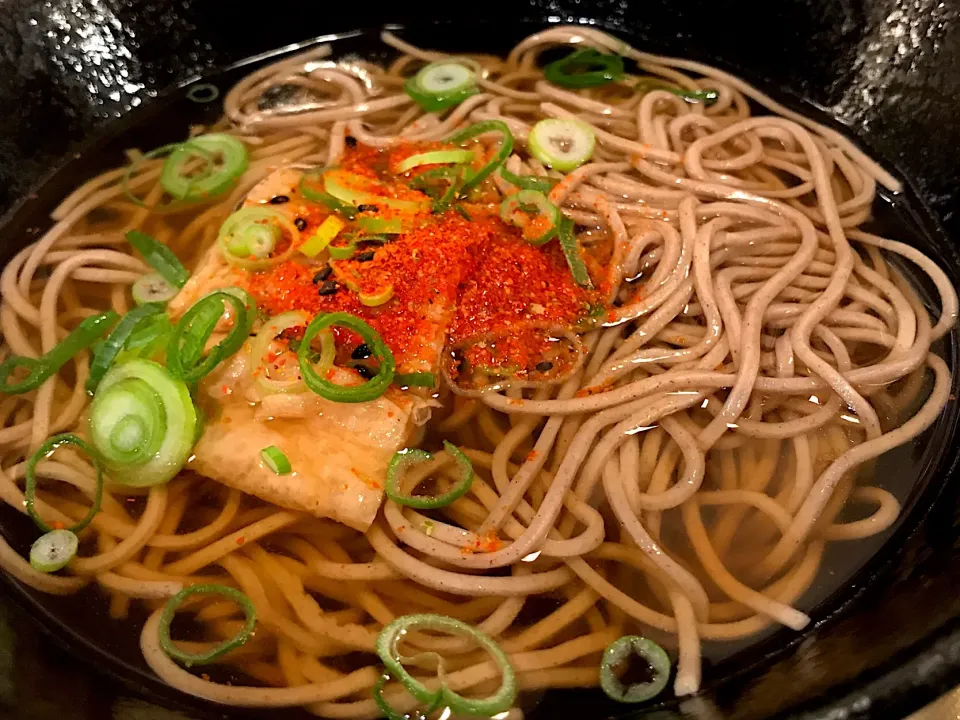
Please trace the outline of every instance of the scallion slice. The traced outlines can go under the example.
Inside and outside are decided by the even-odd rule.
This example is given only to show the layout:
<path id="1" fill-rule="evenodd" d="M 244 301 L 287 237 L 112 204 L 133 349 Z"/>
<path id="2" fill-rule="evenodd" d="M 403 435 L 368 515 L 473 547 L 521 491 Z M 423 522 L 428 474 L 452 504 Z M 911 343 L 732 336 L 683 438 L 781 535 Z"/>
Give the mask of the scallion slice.
<path id="1" fill-rule="evenodd" d="M 305 385 L 300 377 L 290 380 L 277 380 L 267 376 L 265 367 L 267 354 L 276 337 L 285 331 L 295 327 L 306 327 L 309 321 L 307 315 L 300 311 L 292 311 L 273 317 L 265 323 L 252 342 L 250 359 L 256 384 L 266 393 L 295 393 L 305 391 Z M 322 336 L 325 367 L 332 366 L 335 349 L 331 333 L 330 337 Z"/>
<path id="2" fill-rule="evenodd" d="M 618 55 L 604 54 L 593 48 L 582 48 L 544 67 L 544 75 L 549 82 L 562 87 L 576 89 L 600 86 L 623 78 L 624 70 L 623 58 Z"/>
<path id="3" fill-rule="evenodd" d="M 404 86 L 405 92 L 425 110 L 429 112 L 438 112 L 457 105 L 478 92 L 476 85 L 476 75 L 473 69 L 462 63 L 454 61 L 442 61 L 429 64 L 421 69 L 417 74 L 406 81 Z"/>
<path id="4" fill-rule="evenodd" d="M 454 445 L 444 440 L 443 447 L 454 459 L 457 465 L 458 477 L 453 486 L 446 492 L 436 496 L 421 496 L 404 493 L 401 489 L 402 475 L 410 465 L 431 461 L 434 456 L 424 450 L 408 448 L 395 453 L 388 466 L 385 493 L 388 498 L 401 505 L 418 509 L 434 509 L 448 506 L 466 493 L 471 486 L 474 474 L 472 464 L 468 457 Z"/>
<path id="5" fill-rule="evenodd" d="M 366 233 L 373 234 L 399 234 L 404 232 L 404 225 L 401 217 L 392 217 L 388 218 L 372 216 L 361 216 L 356 218 L 355 223 L 358 228 Z"/>
<path id="6" fill-rule="evenodd" d="M 432 388 L 436 386 L 436 377 L 433 373 L 427 372 L 414 372 L 412 373 L 396 373 L 394 380 L 394 384 L 403 387 L 419 387 Z"/>
<path id="7" fill-rule="evenodd" d="M 100 510 L 103 488 L 103 476 L 101 463 L 96 452 L 88 443 L 76 435 L 65 433 L 48 438 L 31 456 L 26 463 L 24 488 L 25 508 L 28 514 L 43 532 L 48 533 L 54 530 L 38 514 L 35 507 L 36 489 L 37 485 L 36 468 L 39 461 L 52 455 L 55 450 L 64 445 L 73 445 L 81 449 L 89 458 L 94 467 L 96 474 L 94 497 L 88 512 L 79 522 L 65 529 L 77 534 L 86 527 Z"/>
<path id="8" fill-rule="evenodd" d="M 79 543 L 77 536 L 74 532 L 64 529 L 57 529 L 46 533 L 36 540 L 31 547 L 29 559 L 31 567 L 41 572 L 48 573 L 56 572 L 66 566 L 76 555 Z"/>
<path id="9" fill-rule="evenodd" d="M 156 271 L 142 276 L 135 281 L 131 289 L 133 300 L 139 306 L 157 304 L 165 304 L 174 298 L 179 293 L 178 288 Z"/>
<path id="10" fill-rule="evenodd" d="M 641 77 L 634 86 L 635 91 L 641 94 L 644 94 L 653 90 L 664 90 L 674 94 L 691 102 L 701 102 L 706 105 L 710 105 L 717 101 L 719 94 L 716 90 L 691 90 L 674 86 L 658 78 L 649 77 Z"/>
<path id="11" fill-rule="evenodd" d="M 163 306 L 157 303 L 143 304 L 122 317 L 106 340 L 96 351 L 91 364 L 89 377 L 85 386 L 88 393 L 93 394 L 96 390 L 101 380 L 131 338 L 139 330 L 154 324 L 159 316 L 166 317 Z"/>
<path id="12" fill-rule="evenodd" d="M 458 164 L 469 163 L 474 158 L 474 153 L 468 150 L 458 149 L 456 150 L 440 150 L 430 151 L 413 155 L 405 159 L 398 164 L 396 168 L 396 173 L 404 173 L 416 167 L 424 165 L 443 164 Z"/>
<path id="13" fill-rule="evenodd" d="M 159 273 L 166 280 L 177 288 L 182 288 L 189 278 L 189 274 L 177 257 L 170 249 L 149 235 L 138 230 L 131 230 L 126 233 L 126 238 L 135 249 L 143 255 L 145 261 Z"/>
<path id="14" fill-rule="evenodd" d="M 300 193 L 309 201 L 322 204 L 331 210 L 345 216 L 349 219 L 353 219 L 359 211 L 356 206 L 343 203 L 339 200 L 324 190 L 323 170 L 314 172 L 305 173 L 301 178 L 299 185 Z"/>
<path id="15" fill-rule="evenodd" d="M 442 699 L 442 694 L 437 692 L 435 702 L 424 710 L 413 715 L 399 712 L 389 704 L 383 694 L 384 687 L 391 677 L 388 673 L 383 673 L 378 679 L 374 686 L 372 693 L 374 701 L 386 720 L 424 720 L 432 713 L 437 710 Z"/>
<path id="16" fill-rule="evenodd" d="M 513 151 L 514 139 L 508 127 L 504 122 L 497 120 L 489 120 L 471 125 L 447 138 L 446 142 L 458 145 L 478 136 L 492 132 L 500 133 L 502 138 L 498 149 L 484 166 L 478 170 L 469 172 L 464 182 L 463 189 L 468 189 L 477 185 L 485 179 L 502 165 Z"/>
<path id="17" fill-rule="evenodd" d="M 499 171 L 501 177 L 509 183 L 523 190 L 534 190 L 545 193 L 549 193 L 558 182 L 551 178 L 531 175 L 523 176 L 518 176 L 511 172 L 505 167 L 501 167 Z"/>
<path id="18" fill-rule="evenodd" d="M 231 187 L 236 179 L 246 171 L 248 164 L 248 153 L 243 143 L 235 137 L 219 133 L 213 133 L 192 138 L 176 147 L 165 160 L 159 182 L 166 192 L 179 200 L 194 202 L 221 195 Z"/>
<path id="19" fill-rule="evenodd" d="M 36 389 L 78 353 L 94 344 L 119 319 L 119 315 L 112 311 L 86 318 L 62 341 L 38 359 L 14 355 L 7 358 L 0 364 L 0 393 L 13 394 L 20 394 Z M 28 374 L 23 380 L 11 383 L 10 378 L 19 367 L 26 370 Z"/>
<path id="20" fill-rule="evenodd" d="M 114 365 L 101 381 L 90 408 L 88 423 L 92 442 L 107 467 L 111 480 L 124 485 L 144 487 L 165 483 L 174 477 L 186 462 L 194 443 L 197 414 L 186 384 L 173 378 L 166 368 L 149 360 L 137 359 Z"/>
<path id="21" fill-rule="evenodd" d="M 284 475 L 289 474 L 292 470 L 289 460 L 282 450 L 275 446 L 270 446 L 261 450 L 261 459 L 265 466 L 277 475 Z"/>
<path id="22" fill-rule="evenodd" d="M 551 118 L 537 122 L 531 130 L 528 137 L 528 147 L 532 155 L 546 165 L 557 170 L 568 172 L 578 167 L 591 158 L 594 149 L 595 138 L 593 130 L 585 123 L 575 120 Z"/>
<path id="23" fill-rule="evenodd" d="M 324 173 L 324 185 L 327 192 L 342 203 L 349 206 L 372 205 L 379 207 L 387 207 L 403 212 L 416 213 L 426 209 L 425 203 L 412 200 L 403 200 L 376 194 L 365 189 L 363 185 L 369 185 L 370 181 L 364 177 L 340 170 L 330 170 Z"/>
<path id="24" fill-rule="evenodd" d="M 461 714 L 491 717 L 508 709 L 516 698 L 518 687 L 514 670 L 506 655 L 496 642 L 483 632 L 459 620 L 438 614 L 414 614 L 400 617 L 385 626 L 378 636 L 375 648 L 378 655 L 389 673 L 396 678 L 412 696 L 429 707 L 447 706 L 453 714 Z M 501 684 L 495 693 L 485 698 L 466 698 L 448 688 L 442 679 L 444 677 L 442 656 L 438 658 L 441 685 L 439 691 L 432 691 L 405 670 L 403 663 L 415 659 L 400 654 L 398 646 L 407 633 L 421 630 L 441 631 L 470 638 L 489 654 L 501 673 Z"/>
<path id="25" fill-rule="evenodd" d="M 395 375 L 395 361 L 392 353 L 380 336 L 371 326 L 361 319 L 348 313 L 319 313 L 307 327 L 298 349 L 298 357 L 302 376 L 309 389 L 320 396 L 332 401 L 353 403 L 369 401 L 378 398 L 387 390 Z M 372 355 L 379 363 L 379 369 L 374 377 L 360 385 L 346 386 L 335 384 L 315 370 L 310 357 L 312 340 L 321 332 L 336 326 L 346 328 L 360 335 L 361 339 L 372 351 Z"/>
<path id="26" fill-rule="evenodd" d="M 602 690 L 613 700 L 624 703 L 637 703 L 646 701 L 656 696 L 666 687 L 671 669 L 671 663 L 667 654 L 658 644 L 639 636 L 624 636 L 613 642 L 605 651 L 602 658 L 600 670 L 600 682 Z M 632 684 L 628 687 L 624 686 L 617 674 L 616 667 L 627 661 L 633 653 L 648 663 L 652 671 L 652 677 L 650 681 Z"/>
<path id="27" fill-rule="evenodd" d="M 593 289 L 593 284 L 580 252 L 579 244 L 574 233 L 574 223 L 568 218 L 563 218 L 560 223 L 559 230 L 559 242 L 575 282 L 582 287 L 589 289 Z"/>
<path id="28" fill-rule="evenodd" d="M 233 265 L 249 270 L 262 269 L 281 262 L 289 258 L 299 244 L 300 232 L 292 220 L 283 212 L 266 206 L 249 206 L 234 212 L 222 225 L 218 234 L 218 243 L 225 259 Z M 287 245 L 283 252 L 275 254 L 276 247 L 284 240 L 286 235 Z"/>
<path id="29" fill-rule="evenodd" d="M 213 370 L 217 365 L 237 352 L 249 336 L 256 317 L 256 306 L 249 294 L 238 288 L 227 288 L 215 291 L 203 297 L 186 312 L 174 328 L 167 353 L 167 364 L 173 376 L 189 384 L 196 382 Z M 204 357 L 203 352 L 206 344 L 228 306 L 234 311 L 234 324 L 227 336 Z"/>
<path id="30" fill-rule="evenodd" d="M 244 645 L 252 636 L 256 627 L 257 615 L 255 607 L 250 599 L 243 593 L 233 588 L 214 584 L 201 584 L 185 588 L 169 599 L 164 607 L 160 618 L 158 630 L 160 644 L 163 650 L 173 659 L 188 667 L 209 664 L 232 650 Z M 210 595 L 217 595 L 238 603 L 245 616 L 245 624 L 236 634 L 205 653 L 189 653 L 179 648 L 170 636 L 170 628 L 177 610 L 186 599 L 195 595 Z"/>
<path id="31" fill-rule="evenodd" d="M 368 307 L 377 307 L 383 305 L 393 298 L 394 292 L 394 286 L 391 284 L 381 290 L 370 293 L 366 293 L 362 292 L 358 293 L 358 298 L 361 304 Z"/>
<path id="32" fill-rule="evenodd" d="M 500 217 L 506 222 L 521 228 L 524 238 L 533 245 L 539 246 L 548 242 L 557 234 L 562 217 L 560 210 L 541 192 L 533 190 L 521 190 L 504 198 L 500 206 Z"/>
<path id="33" fill-rule="evenodd" d="M 325 249 L 330 243 L 344 227 L 344 222 L 334 215 L 330 215 L 324 220 L 311 237 L 304 242 L 299 248 L 300 253 L 308 257 L 314 257 Z"/>

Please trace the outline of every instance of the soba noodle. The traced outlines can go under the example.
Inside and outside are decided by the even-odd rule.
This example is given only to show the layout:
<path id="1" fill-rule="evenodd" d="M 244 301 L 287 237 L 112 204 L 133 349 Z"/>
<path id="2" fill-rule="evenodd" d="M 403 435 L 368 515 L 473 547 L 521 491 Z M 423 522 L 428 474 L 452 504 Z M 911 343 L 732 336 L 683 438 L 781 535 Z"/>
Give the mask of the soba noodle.
<path id="1" fill-rule="evenodd" d="M 878 183 L 895 192 L 900 184 L 842 135 L 780 105 L 745 82 L 705 64 L 645 54 L 594 28 L 557 26 L 523 39 L 506 57 L 463 56 L 481 68 L 480 92 L 447 112 L 426 113 L 403 92 L 403 80 L 424 63 L 447 57 L 383 35 L 400 56 L 385 68 L 356 58 L 333 62 L 325 45 L 257 70 L 225 94 L 225 117 L 209 129 L 238 137 L 249 149 L 250 165 L 230 193 L 186 216 L 150 213 L 125 195 L 124 169 L 107 172 L 78 188 L 53 212 L 54 227 L 10 261 L 0 279 L 3 355 L 37 357 L 53 348 L 80 320 L 109 308 L 127 313 L 130 285 L 149 269 L 127 246 L 123 232 L 140 227 L 174 250 L 191 267 L 215 240 L 219 226 L 249 190 L 275 168 L 294 163 L 332 166 L 343 156 L 345 135 L 378 148 L 398 141 L 438 141 L 471 121 L 502 120 L 513 132 L 518 147 L 505 166 L 513 173 L 559 178 L 548 198 L 581 227 L 581 243 L 612 238 L 607 322 L 582 335 L 583 361 L 563 383 L 468 394 L 440 393 L 447 409 L 435 411 L 429 437 L 454 441 L 471 460 L 477 474 L 467 496 L 430 517 L 388 500 L 368 533 L 272 505 L 189 472 L 146 491 L 108 485 L 101 510 L 81 537 L 85 551 L 60 575 L 40 573 L 0 539 L 0 566 L 24 583 L 43 592 L 66 595 L 96 584 L 109 596 L 111 616 L 126 617 L 133 599 L 153 610 L 140 635 L 145 662 L 167 683 L 187 693 L 229 705 L 260 707 L 302 706 L 324 718 L 372 718 L 380 714 L 369 693 L 380 675 L 374 644 L 381 627 L 405 613 L 436 612 L 464 620 L 495 638 L 510 658 L 522 690 L 595 686 L 602 650 L 623 634 L 648 634 L 674 650 L 677 696 L 698 691 L 702 640 L 737 640 L 777 624 L 800 631 L 810 619 L 794 606 L 815 581 L 827 544 L 875 536 L 896 522 L 900 502 L 857 469 L 930 428 L 949 398 L 950 371 L 930 347 L 954 327 L 957 294 L 942 269 L 911 246 L 864 231 Z M 221 661 L 263 686 L 219 683 L 181 668 L 159 647 L 159 608 L 178 589 L 206 581 L 240 588 L 257 607 L 256 636 Z M 83 351 L 38 389 L 0 401 L 0 497 L 23 512 L 25 460 L 48 436 L 82 425 L 90 357 Z M 634 60 L 642 73 L 673 87 L 716 92 L 715 103 L 689 102 L 666 89 L 633 92 L 634 75 L 598 88 L 569 91 L 543 81 L 540 54 L 564 43 L 592 47 Z M 72 523 L 84 515 L 95 482 L 88 459 L 63 451 L 39 464 L 38 511 L 50 522 Z M 597 142 L 592 161 L 561 177 L 523 151 L 533 123 L 548 117 L 578 119 L 592 126 Z M 494 664 L 447 639 L 426 636 L 411 643 L 444 648 L 451 690 L 483 690 L 498 675 Z M 219 600 L 196 605 L 204 636 L 181 645 L 198 650 L 234 634 L 242 622 L 231 603 Z M 147 199 L 159 196 L 160 159 L 138 163 L 127 187 Z M 933 320 L 901 267 L 926 274 L 939 294 L 940 312 Z M 295 91 L 308 99 L 295 107 L 269 107 L 261 98 Z M 413 710 L 414 699 L 391 684 L 386 697 L 399 711 Z M 441 451 L 420 477 L 451 471 L 453 457 Z M 859 520 L 839 520 L 840 511 L 855 504 Z"/>

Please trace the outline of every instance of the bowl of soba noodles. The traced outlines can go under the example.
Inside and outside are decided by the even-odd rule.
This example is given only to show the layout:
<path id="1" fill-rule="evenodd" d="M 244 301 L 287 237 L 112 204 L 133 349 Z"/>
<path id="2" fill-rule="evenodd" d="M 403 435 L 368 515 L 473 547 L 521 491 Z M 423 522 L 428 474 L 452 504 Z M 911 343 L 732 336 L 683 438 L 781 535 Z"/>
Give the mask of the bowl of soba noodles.
<path id="1" fill-rule="evenodd" d="M 876 668 L 840 645 L 847 609 L 891 578 L 956 461 L 957 255 L 904 174 L 826 113 L 713 64 L 703 54 L 655 53 L 631 33 L 557 18 L 501 30 L 497 39 L 397 26 L 305 41 L 186 83 L 132 114 L 50 177 L 8 221 L 0 286 L 0 564 L 11 594 L 69 647 L 164 702 L 210 717 L 485 718 L 739 716 L 729 698 L 745 698 L 741 717 L 775 716 Z M 892 656 L 899 616 L 928 612 L 908 604 L 861 625 L 859 639 Z"/>

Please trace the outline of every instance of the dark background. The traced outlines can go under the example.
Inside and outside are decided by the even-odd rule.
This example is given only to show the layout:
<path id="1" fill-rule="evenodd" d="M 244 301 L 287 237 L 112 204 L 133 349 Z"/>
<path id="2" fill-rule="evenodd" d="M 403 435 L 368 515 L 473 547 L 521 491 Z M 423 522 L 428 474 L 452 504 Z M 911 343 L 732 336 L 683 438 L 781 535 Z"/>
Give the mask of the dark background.
<path id="1" fill-rule="evenodd" d="M 84 140 L 169 87 L 256 53 L 323 34 L 392 21 L 416 25 L 469 12 L 505 26 L 522 17 L 577 23 L 593 17 L 643 48 L 689 56 L 735 70 L 768 90 L 807 98 L 846 125 L 885 162 L 905 175 L 951 238 L 960 238 L 960 3 L 950 0 L 763 0 L 739 3 L 685 0 L 525 2 L 420 2 L 383 11 L 369 4 L 271 0 L 257 5 L 215 0 L 192 2 L 46 1 L 0 0 L 0 209 L 8 209 Z M 934 439 L 947 453 L 939 474 L 892 549 L 857 578 L 841 603 L 816 617 L 819 624 L 802 638 L 758 656 L 701 697 L 651 713 L 652 717 L 765 717 L 780 714 L 820 717 L 900 717 L 960 681 L 960 519 L 957 512 L 956 443 L 941 435 Z M 55 648 L 20 607 L 24 599 L 15 592 L 0 602 L 0 716 L 46 720 L 173 717 L 124 700 L 116 705 L 111 683 L 92 672 L 96 661 L 81 662 Z M 441 44 L 487 50 L 489 28 L 462 23 Z M 552 706 L 554 717 L 595 717 L 588 702 Z M 3 244 L 21 246 L 28 238 L 6 234 Z"/>

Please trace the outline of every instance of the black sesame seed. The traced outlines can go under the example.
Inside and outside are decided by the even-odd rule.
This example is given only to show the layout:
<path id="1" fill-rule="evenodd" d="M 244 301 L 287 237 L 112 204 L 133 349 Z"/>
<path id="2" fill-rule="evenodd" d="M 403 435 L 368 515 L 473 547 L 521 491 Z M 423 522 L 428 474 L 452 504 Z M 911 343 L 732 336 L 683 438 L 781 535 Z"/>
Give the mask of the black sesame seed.
<path id="1" fill-rule="evenodd" d="M 278 205 L 287 203 L 291 199 L 285 195 L 277 195 L 270 199 L 269 203 L 274 205 Z"/>
<path id="2" fill-rule="evenodd" d="M 326 296 L 334 294 L 338 291 L 339 287 L 337 282 L 332 280 L 324 281 L 318 291 L 319 296 Z"/>
<path id="3" fill-rule="evenodd" d="M 348 147 L 353 148 L 357 147 L 357 142 L 356 138 L 348 134 L 345 138 L 345 142 Z"/>
<path id="4" fill-rule="evenodd" d="M 328 265 L 326 265 L 314 275 L 312 281 L 314 284 L 318 284 L 327 280 L 333 272 L 332 268 Z"/>
<path id="5" fill-rule="evenodd" d="M 359 204 L 356 209 L 360 212 L 378 212 L 379 209 L 377 205 L 373 204 Z"/>
<path id="6" fill-rule="evenodd" d="M 363 378 L 368 380 L 373 378 L 377 374 L 374 370 L 370 368 L 365 365 L 357 363 L 353 365 L 354 368 Z"/>
<path id="7" fill-rule="evenodd" d="M 550 371 L 553 367 L 553 363 L 549 361 L 541 361 L 534 367 L 537 371 L 542 373 Z"/>
<path id="8" fill-rule="evenodd" d="M 364 343 L 362 343 L 356 347 L 351 354 L 351 358 L 357 360 L 361 360 L 369 358 L 372 354 L 372 352 L 368 345 Z"/>
<path id="9" fill-rule="evenodd" d="M 375 256 L 375 251 L 371 250 L 367 250 L 358 254 L 353 258 L 358 262 L 368 262 L 373 260 Z"/>
<path id="10" fill-rule="evenodd" d="M 299 231 L 304 231 L 307 226 L 307 222 L 304 218 L 297 217 L 294 222 L 295 225 Z"/>

